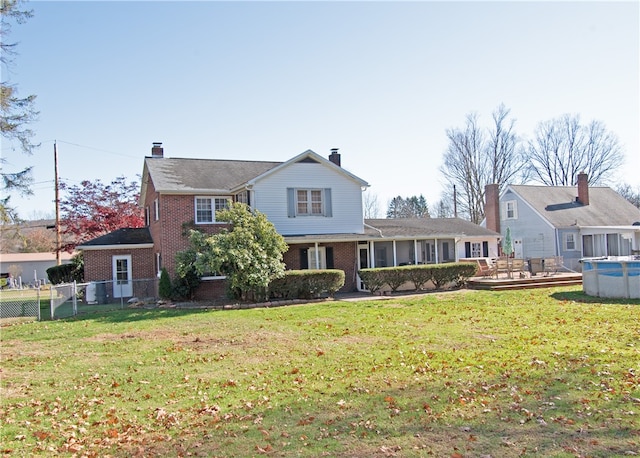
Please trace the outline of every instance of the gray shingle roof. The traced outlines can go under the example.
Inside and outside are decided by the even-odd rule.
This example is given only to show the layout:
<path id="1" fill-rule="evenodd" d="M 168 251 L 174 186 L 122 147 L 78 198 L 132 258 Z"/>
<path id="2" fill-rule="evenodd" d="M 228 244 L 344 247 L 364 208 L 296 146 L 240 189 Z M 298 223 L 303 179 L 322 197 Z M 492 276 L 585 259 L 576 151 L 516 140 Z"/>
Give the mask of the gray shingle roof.
<path id="1" fill-rule="evenodd" d="M 369 235 L 381 234 L 385 237 L 428 237 L 432 238 L 437 237 L 488 237 L 499 236 L 500 234 L 471 222 L 458 218 L 397 218 L 393 219 L 369 219 L 365 220 L 366 224 L 374 228 L 367 227 L 365 232 Z"/>
<path id="2" fill-rule="evenodd" d="M 148 227 L 144 227 L 142 228 L 122 228 L 91 240 L 84 243 L 77 248 L 81 249 L 87 247 L 111 246 L 122 245 L 135 245 L 154 244 L 150 233 Z"/>
<path id="3" fill-rule="evenodd" d="M 457 218 L 399 218 L 395 219 L 365 219 L 365 230 L 364 234 L 345 233 L 341 234 L 285 235 L 285 240 L 290 243 L 341 241 L 356 241 L 392 239 L 423 239 L 446 238 L 479 237 L 487 238 L 494 237 L 500 237 L 500 234 L 465 220 Z"/>
<path id="4" fill-rule="evenodd" d="M 156 191 L 167 193 L 174 192 L 178 193 L 211 192 L 227 192 L 283 163 L 279 162 L 232 160 L 204 159 L 172 158 L 145 158 L 145 166 L 153 180 Z"/>
<path id="5" fill-rule="evenodd" d="M 582 205 L 576 201 L 577 191 L 576 187 L 515 185 L 509 187 L 543 216 L 553 225 L 560 228 L 574 226 L 618 226 L 631 225 L 635 222 L 640 221 L 640 210 L 609 187 L 589 187 L 589 205 Z"/>

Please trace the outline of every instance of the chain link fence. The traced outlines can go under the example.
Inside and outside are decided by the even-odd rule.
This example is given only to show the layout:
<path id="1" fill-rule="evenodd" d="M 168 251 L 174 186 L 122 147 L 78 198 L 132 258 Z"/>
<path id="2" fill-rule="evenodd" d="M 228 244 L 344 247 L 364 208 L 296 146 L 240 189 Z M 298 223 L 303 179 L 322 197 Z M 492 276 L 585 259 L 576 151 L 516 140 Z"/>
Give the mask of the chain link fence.
<path id="1" fill-rule="evenodd" d="M 0 290 L 0 319 L 9 318 L 32 317 L 41 320 L 41 299 L 47 299 L 38 288 L 28 288 L 26 289 L 6 289 Z"/>
<path id="2" fill-rule="evenodd" d="M 158 278 L 131 280 L 125 283 L 116 280 L 98 281 L 87 283 L 70 283 L 51 286 L 50 305 L 49 312 L 45 318 L 56 319 L 70 317 L 85 313 L 99 312 L 122 309 L 142 303 L 155 303 L 158 296 Z"/>

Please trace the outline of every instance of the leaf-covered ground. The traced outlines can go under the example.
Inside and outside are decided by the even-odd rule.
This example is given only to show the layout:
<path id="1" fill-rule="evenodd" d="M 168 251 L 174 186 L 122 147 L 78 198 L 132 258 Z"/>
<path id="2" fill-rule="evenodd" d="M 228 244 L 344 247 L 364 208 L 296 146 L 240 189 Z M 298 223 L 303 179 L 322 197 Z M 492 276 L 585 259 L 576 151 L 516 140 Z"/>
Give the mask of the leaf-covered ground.
<path id="1" fill-rule="evenodd" d="M 131 310 L 85 315 L 77 319 L 12 325 L 1 328 L 2 349 L 1 450 L 6 456 L 145 456 L 204 456 L 208 457 L 285 456 L 383 457 L 402 456 L 475 457 L 555 456 L 560 457 L 603 457 L 640 455 L 640 301 L 601 301 L 586 297 L 576 287 L 506 292 L 457 292 L 380 300 L 332 301 L 285 307 L 227 311 Z"/>

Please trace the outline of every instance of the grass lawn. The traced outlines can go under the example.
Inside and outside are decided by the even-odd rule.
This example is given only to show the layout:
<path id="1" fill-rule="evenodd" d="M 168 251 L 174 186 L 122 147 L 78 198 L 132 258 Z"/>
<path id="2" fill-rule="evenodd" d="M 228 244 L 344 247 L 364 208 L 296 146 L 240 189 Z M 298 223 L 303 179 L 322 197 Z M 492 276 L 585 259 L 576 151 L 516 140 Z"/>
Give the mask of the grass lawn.
<path id="1" fill-rule="evenodd" d="M 273 456 L 390 457 L 394 456 L 483 457 L 549 456 L 560 457 L 604 457 L 640 455 L 640 300 L 597 300 L 583 295 L 580 286 L 508 292 L 459 291 L 380 300 L 332 301 L 284 307 L 225 311 L 154 309 L 132 309 L 82 315 L 74 319 L 13 325 L 1 329 L 2 348 L 0 421 L 2 453 L 15 456 L 103 456 L 222 457 Z"/>

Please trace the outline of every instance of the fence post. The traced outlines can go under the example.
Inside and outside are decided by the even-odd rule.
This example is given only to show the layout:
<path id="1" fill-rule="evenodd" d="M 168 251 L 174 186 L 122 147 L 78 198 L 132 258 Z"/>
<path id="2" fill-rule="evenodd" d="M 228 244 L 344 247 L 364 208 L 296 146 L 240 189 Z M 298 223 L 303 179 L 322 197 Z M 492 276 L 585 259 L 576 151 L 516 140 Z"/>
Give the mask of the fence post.
<path id="1" fill-rule="evenodd" d="M 72 296 L 73 312 L 73 316 L 77 316 L 77 284 L 75 279 L 72 284 Z"/>
<path id="2" fill-rule="evenodd" d="M 54 318 L 54 307 L 53 292 L 54 288 L 50 288 L 50 319 L 53 320 Z M 39 291 L 39 286 L 38 289 Z"/>
<path id="3" fill-rule="evenodd" d="M 41 321 L 41 317 L 40 300 L 40 291 L 38 288 L 37 293 L 37 313 L 38 321 Z"/>

